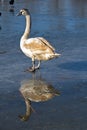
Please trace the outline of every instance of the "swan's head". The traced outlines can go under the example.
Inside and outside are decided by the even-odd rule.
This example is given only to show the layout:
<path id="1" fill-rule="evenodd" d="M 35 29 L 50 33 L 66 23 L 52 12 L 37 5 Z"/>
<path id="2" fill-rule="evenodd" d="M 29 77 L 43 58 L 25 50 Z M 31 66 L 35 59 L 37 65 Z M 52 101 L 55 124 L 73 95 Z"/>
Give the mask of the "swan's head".
<path id="1" fill-rule="evenodd" d="M 17 16 L 24 15 L 25 16 L 30 14 L 28 10 L 29 9 L 21 9 L 17 15 Z"/>

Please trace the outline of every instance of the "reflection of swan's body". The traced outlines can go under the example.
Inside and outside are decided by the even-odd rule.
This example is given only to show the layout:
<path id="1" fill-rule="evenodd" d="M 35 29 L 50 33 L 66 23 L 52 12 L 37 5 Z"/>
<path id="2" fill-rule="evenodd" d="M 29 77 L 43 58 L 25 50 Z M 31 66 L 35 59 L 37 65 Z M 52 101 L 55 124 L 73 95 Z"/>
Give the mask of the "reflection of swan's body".
<path id="1" fill-rule="evenodd" d="M 59 95 L 59 92 L 52 87 L 52 86 L 41 80 L 27 80 L 29 81 L 25 81 L 24 84 L 23 82 L 21 87 L 20 90 L 21 92 L 24 97 L 25 98 L 30 99 L 28 100 L 38 102 L 42 101 L 46 101 L 57 95 Z"/>
<path id="2" fill-rule="evenodd" d="M 26 9 L 22 9 L 18 15 L 24 15 L 26 19 L 26 26 L 25 31 L 20 41 L 20 47 L 24 54 L 32 59 L 32 62 L 33 66 L 28 70 L 30 71 L 34 71 L 40 67 L 40 61 L 45 60 L 49 60 L 53 58 L 58 57 L 60 54 L 55 53 L 55 49 L 52 47 L 48 41 L 41 37 L 31 38 L 28 39 L 28 36 L 30 32 L 31 23 L 30 18 L 30 14 L 28 10 Z M 37 66 L 35 66 L 35 60 L 38 60 L 39 61 Z"/>
<path id="3" fill-rule="evenodd" d="M 42 80 L 38 80 L 34 79 L 36 80 L 29 80 L 22 82 L 20 89 L 20 91 L 23 96 L 25 100 L 26 106 L 26 114 L 23 116 L 21 116 L 22 121 L 23 120 L 27 120 L 30 115 L 31 111 L 30 101 L 38 102 L 42 101 L 40 102 L 45 101 L 46 101 L 52 98 L 57 95 L 60 95 L 59 91 L 54 88 L 53 87 Z"/>

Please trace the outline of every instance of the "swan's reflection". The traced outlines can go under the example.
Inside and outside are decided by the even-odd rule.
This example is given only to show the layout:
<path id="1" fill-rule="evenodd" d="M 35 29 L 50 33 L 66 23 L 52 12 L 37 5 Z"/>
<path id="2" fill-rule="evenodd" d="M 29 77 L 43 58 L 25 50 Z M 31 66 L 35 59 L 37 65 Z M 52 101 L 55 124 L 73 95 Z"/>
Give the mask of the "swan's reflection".
<path id="1" fill-rule="evenodd" d="M 25 115 L 21 116 L 21 115 L 19 116 L 21 120 L 26 121 L 28 120 L 32 110 L 33 110 L 31 106 L 31 101 L 37 102 L 41 102 L 46 101 L 54 97 L 55 96 L 59 96 L 60 94 L 61 93 L 57 90 L 51 85 L 47 83 L 43 80 L 41 78 L 39 79 L 34 78 L 30 80 L 26 80 L 22 81 L 20 89 L 19 89 L 24 98 L 26 106 L 26 111 Z"/>

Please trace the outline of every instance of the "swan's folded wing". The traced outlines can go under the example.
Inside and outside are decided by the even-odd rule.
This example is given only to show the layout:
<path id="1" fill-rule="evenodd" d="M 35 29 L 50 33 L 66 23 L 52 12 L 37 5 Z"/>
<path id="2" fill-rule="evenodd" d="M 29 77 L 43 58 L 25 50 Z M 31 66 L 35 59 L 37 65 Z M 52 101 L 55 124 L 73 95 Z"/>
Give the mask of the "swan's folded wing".
<path id="1" fill-rule="evenodd" d="M 25 48 L 30 50 L 31 52 L 39 54 L 47 52 L 51 52 L 49 53 L 54 52 L 55 49 L 50 45 L 50 43 L 43 38 L 42 37 L 38 37 L 36 38 L 31 38 L 25 41 L 24 46 L 23 44 L 24 48 Z"/>
<path id="2" fill-rule="evenodd" d="M 55 51 L 55 48 L 52 46 L 50 44 L 47 40 L 42 37 L 37 37 L 37 39 L 38 39 L 51 49 L 54 51 Z"/>

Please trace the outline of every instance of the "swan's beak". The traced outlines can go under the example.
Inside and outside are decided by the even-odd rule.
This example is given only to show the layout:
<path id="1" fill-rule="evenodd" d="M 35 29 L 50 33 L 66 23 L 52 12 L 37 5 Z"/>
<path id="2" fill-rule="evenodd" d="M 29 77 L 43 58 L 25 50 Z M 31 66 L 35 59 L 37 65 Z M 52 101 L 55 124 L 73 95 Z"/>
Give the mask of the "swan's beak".
<path id="1" fill-rule="evenodd" d="M 15 15 L 18 16 L 22 15 L 22 13 L 20 12 L 17 14 Z"/>

